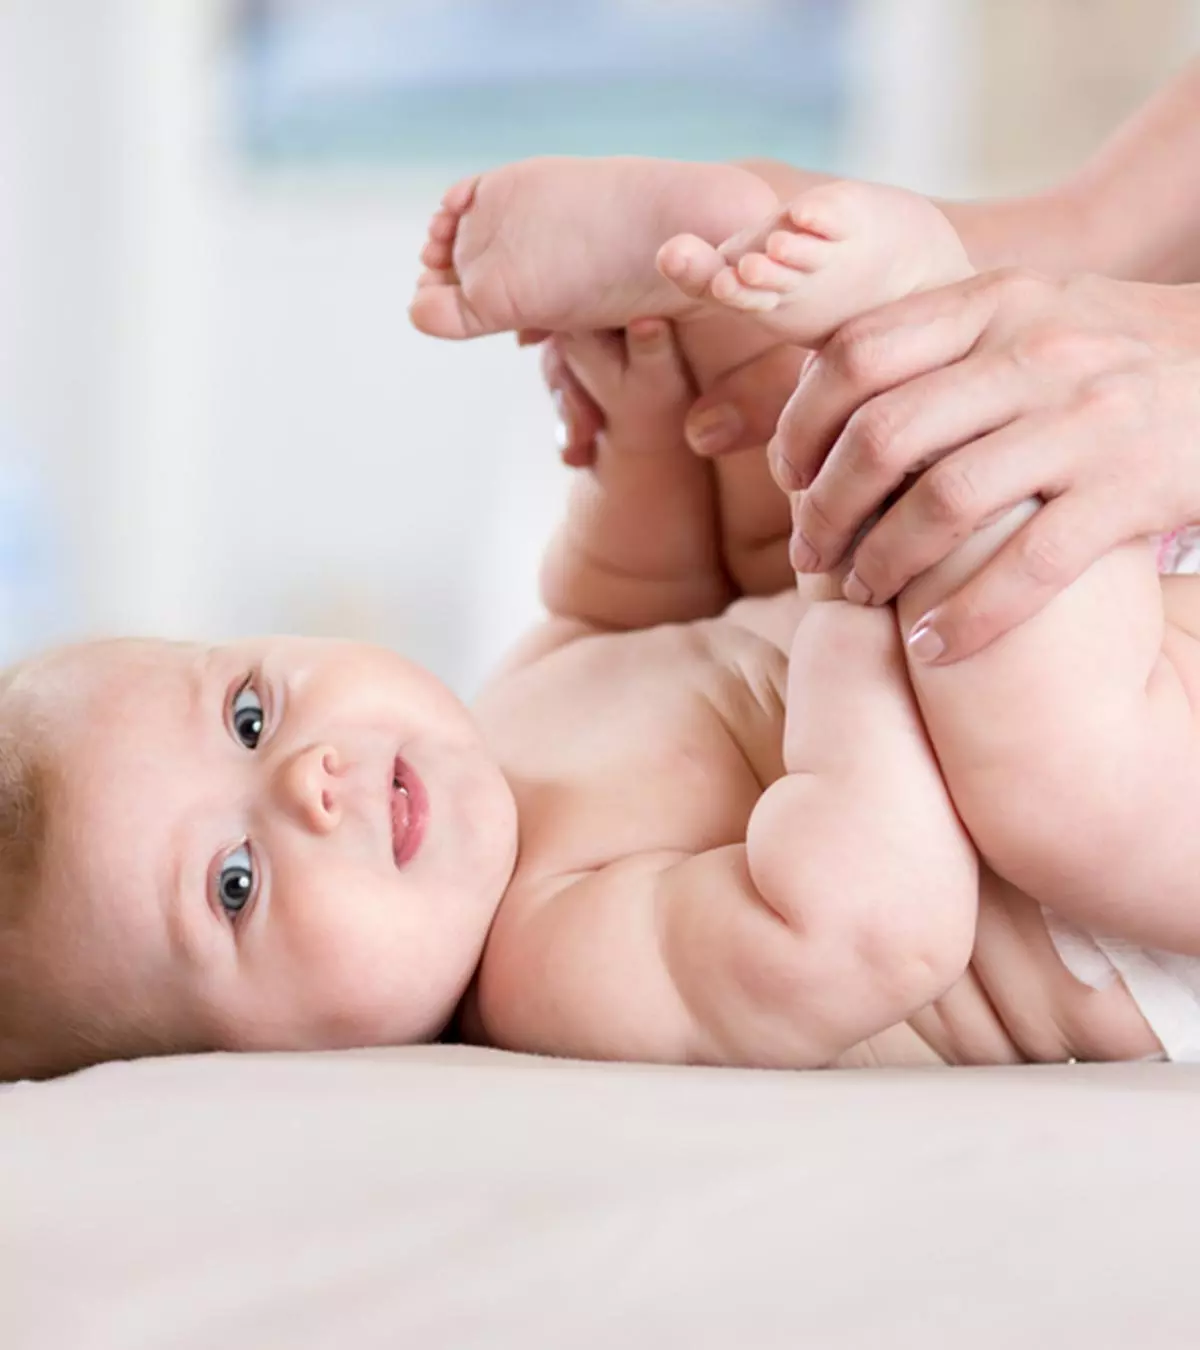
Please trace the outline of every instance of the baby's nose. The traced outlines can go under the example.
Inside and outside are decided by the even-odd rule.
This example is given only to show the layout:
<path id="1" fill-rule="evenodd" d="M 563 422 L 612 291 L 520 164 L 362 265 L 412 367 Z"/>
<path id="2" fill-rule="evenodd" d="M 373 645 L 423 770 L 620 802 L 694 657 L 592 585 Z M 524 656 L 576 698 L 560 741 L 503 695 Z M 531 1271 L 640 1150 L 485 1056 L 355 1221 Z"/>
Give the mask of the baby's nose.
<path id="1" fill-rule="evenodd" d="M 279 783 L 285 806 L 310 828 L 320 832 L 328 832 L 336 826 L 341 816 L 341 791 L 345 776 L 337 753 L 331 746 L 317 744 L 297 752 L 280 768 Z"/>

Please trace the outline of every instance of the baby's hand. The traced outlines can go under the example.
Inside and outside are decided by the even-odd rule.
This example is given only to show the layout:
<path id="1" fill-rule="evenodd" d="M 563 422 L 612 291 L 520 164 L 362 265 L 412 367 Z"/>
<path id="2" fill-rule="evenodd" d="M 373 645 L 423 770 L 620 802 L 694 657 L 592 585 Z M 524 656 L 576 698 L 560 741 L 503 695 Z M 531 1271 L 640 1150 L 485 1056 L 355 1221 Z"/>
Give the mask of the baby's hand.
<path id="1" fill-rule="evenodd" d="M 555 335 L 547 339 L 544 367 L 561 404 L 571 398 L 594 406 L 594 450 L 582 455 L 569 439 L 562 443 L 564 461 L 583 470 L 571 484 L 564 523 L 549 548 L 542 570 L 542 599 L 552 613 L 622 630 L 713 616 L 723 610 L 731 597 L 722 563 L 712 466 L 692 453 L 684 436 L 684 419 L 696 393 L 669 321 L 650 319 L 634 322 L 627 330 Z"/>
<path id="2" fill-rule="evenodd" d="M 590 412 L 598 424 L 591 445 L 575 446 L 571 437 L 564 437 L 563 461 L 576 468 L 593 464 L 599 447 L 611 453 L 682 453 L 685 448 L 682 423 L 696 393 L 669 321 L 650 319 L 635 321 L 627 330 L 551 336 L 543 348 L 542 365 L 544 378 L 558 402 L 565 424 L 577 418 L 581 409 Z"/>
<path id="3" fill-rule="evenodd" d="M 595 467 L 601 446 L 611 455 L 654 453 L 669 472 L 673 464 L 694 482 L 698 476 L 708 480 L 712 496 L 705 510 L 727 578 L 733 581 L 735 594 L 756 595 L 774 594 L 793 585 L 794 575 L 787 557 L 792 515 L 787 497 L 772 482 L 761 445 L 747 453 L 710 460 L 689 447 L 696 462 L 689 469 L 681 461 L 693 381 L 669 323 L 642 319 L 626 331 L 573 336 L 526 333 L 525 343 L 543 342 L 542 371 L 559 413 L 561 458 L 569 467 Z M 761 438 L 764 443 L 773 431 L 777 414 L 796 384 L 792 348 L 776 348 L 792 378 L 779 388 L 775 411 Z"/>

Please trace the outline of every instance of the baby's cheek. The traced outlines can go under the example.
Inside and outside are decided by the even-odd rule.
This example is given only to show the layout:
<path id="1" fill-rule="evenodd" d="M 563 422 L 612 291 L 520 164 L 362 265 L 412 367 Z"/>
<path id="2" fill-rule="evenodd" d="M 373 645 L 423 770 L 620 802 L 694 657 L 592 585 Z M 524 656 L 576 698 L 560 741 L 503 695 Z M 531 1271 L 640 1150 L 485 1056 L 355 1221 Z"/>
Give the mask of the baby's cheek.
<path id="1" fill-rule="evenodd" d="M 398 875 L 394 881 L 350 867 L 313 872 L 302 895 L 290 896 L 293 921 L 287 937 L 290 993 L 298 1018 L 313 1017 L 324 1044 L 373 1044 L 409 1042 L 435 1034 L 449 1017 L 471 972 L 471 962 L 448 921 L 454 910 L 409 892 Z"/>

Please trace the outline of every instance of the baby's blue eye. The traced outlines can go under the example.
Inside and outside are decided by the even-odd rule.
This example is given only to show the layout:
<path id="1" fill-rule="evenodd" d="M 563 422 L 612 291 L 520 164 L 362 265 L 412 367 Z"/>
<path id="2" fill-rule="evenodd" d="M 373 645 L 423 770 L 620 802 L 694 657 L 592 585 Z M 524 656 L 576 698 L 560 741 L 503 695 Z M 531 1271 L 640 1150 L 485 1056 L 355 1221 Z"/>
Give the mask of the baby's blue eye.
<path id="1" fill-rule="evenodd" d="M 217 880 L 217 897 L 222 907 L 230 918 L 236 918 L 250 901 L 254 891 L 253 863 L 248 846 L 244 844 L 234 850 L 224 859 Z"/>
<path id="2" fill-rule="evenodd" d="M 230 722 L 235 736 L 245 748 L 252 750 L 256 749 L 262 734 L 265 719 L 263 706 L 249 679 L 234 696 L 230 713 Z"/>

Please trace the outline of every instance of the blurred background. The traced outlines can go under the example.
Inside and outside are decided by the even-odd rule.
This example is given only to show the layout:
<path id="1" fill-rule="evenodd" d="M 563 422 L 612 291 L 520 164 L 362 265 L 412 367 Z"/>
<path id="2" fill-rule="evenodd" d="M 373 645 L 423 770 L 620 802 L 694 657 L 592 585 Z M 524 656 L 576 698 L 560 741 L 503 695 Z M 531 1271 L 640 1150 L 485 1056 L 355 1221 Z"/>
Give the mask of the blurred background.
<path id="1" fill-rule="evenodd" d="M 502 337 L 455 347 L 410 331 L 405 314 L 426 218 L 454 176 L 527 154 L 631 152 L 711 159 L 763 154 L 939 193 L 977 195 L 1035 188 L 1070 168 L 1200 45 L 1200 0 L 0 0 L 0 661 L 56 638 L 117 631 L 211 638 L 277 630 L 352 636 L 392 644 L 427 663 L 465 695 L 536 612 L 536 563 L 566 488 L 534 356 Z"/>

